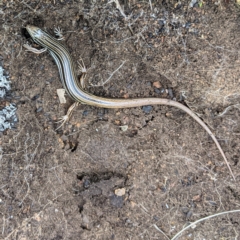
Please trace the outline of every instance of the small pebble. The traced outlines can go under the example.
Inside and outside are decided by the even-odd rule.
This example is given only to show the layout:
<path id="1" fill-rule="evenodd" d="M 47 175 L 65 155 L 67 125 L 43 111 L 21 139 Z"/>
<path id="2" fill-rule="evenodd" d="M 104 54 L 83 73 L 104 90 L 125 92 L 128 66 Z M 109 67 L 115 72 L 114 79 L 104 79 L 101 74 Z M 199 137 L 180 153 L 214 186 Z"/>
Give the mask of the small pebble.
<path id="1" fill-rule="evenodd" d="M 161 93 L 164 93 L 165 91 L 164 87 L 163 89 L 162 87 L 160 90 Z"/>
<path id="2" fill-rule="evenodd" d="M 143 112 L 148 114 L 149 113 L 152 111 L 153 107 L 151 106 L 143 106 L 142 108 Z"/>
<path id="3" fill-rule="evenodd" d="M 153 82 L 153 86 L 156 88 L 161 88 L 161 85 L 159 81 L 155 81 L 157 82 Z"/>
<path id="4" fill-rule="evenodd" d="M 38 113 L 42 111 L 43 109 L 44 108 L 40 107 L 35 111 Z"/>
<path id="5" fill-rule="evenodd" d="M 34 101 L 40 97 L 40 94 L 36 94 L 38 95 L 33 96 L 31 100 Z"/>
<path id="6" fill-rule="evenodd" d="M 168 91 L 169 96 L 172 98 L 173 98 L 173 92 L 171 88 L 169 88 Z"/>
<path id="7" fill-rule="evenodd" d="M 115 195 L 120 196 L 126 195 L 125 194 L 125 188 L 120 188 L 115 190 Z"/>
<path id="8" fill-rule="evenodd" d="M 89 179 L 86 179 L 83 184 L 83 186 L 85 189 L 89 188 L 91 183 Z"/>
<path id="9" fill-rule="evenodd" d="M 123 132 L 127 131 L 128 127 L 128 125 L 122 125 L 124 126 L 120 126 L 120 128 Z"/>
<path id="10" fill-rule="evenodd" d="M 118 196 L 114 194 L 114 195 L 110 197 L 110 201 L 111 205 L 117 208 L 119 208 L 123 207 L 123 203 L 124 203 L 122 196 Z"/>
<path id="11" fill-rule="evenodd" d="M 87 111 L 89 110 L 84 110 L 82 114 L 83 116 L 87 116 L 89 112 Z"/>
<path id="12" fill-rule="evenodd" d="M 154 93 L 160 94 L 161 91 L 160 90 L 156 88 L 154 91 L 156 92 Z"/>

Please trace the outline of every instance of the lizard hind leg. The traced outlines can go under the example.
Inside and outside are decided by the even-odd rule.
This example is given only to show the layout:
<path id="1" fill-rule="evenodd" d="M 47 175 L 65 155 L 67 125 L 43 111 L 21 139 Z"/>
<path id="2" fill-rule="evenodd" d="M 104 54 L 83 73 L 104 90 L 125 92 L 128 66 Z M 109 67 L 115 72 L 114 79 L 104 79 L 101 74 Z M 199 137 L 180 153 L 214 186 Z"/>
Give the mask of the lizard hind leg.
<path id="1" fill-rule="evenodd" d="M 84 91 L 86 87 L 86 78 L 87 70 L 84 63 L 82 59 L 81 60 L 82 63 L 81 64 L 78 60 L 78 66 L 82 74 L 80 78 L 80 86 Z"/>
<path id="2" fill-rule="evenodd" d="M 60 118 L 60 120 L 55 123 L 60 123 L 60 125 L 56 130 L 60 129 L 70 118 L 72 114 L 74 109 L 78 106 L 79 106 L 80 102 L 74 102 L 69 108 L 66 115 Z"/>

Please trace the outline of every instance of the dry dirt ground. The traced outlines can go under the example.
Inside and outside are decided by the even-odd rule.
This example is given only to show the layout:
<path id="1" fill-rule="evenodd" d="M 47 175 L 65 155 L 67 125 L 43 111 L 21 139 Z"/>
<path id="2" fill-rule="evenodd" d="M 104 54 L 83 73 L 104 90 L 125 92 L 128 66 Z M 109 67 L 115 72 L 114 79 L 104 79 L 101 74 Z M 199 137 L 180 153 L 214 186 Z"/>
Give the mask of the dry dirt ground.
<path id="1" fill-rule="evenodd" d="M 213 214 L 240 208 L 239 162 L 240 152 L 240 69 L 240 7 L 233 1 L 226 0 L 198 1 L 155 1 L 119 1 L 122 12 L 111 1 L 51 0 L 36 1 L 22 0 L 2 0 L 0 8 L 0 52 L 4 67 L 9 72 L 12 85 L 12 102 L 17 104 L 18 123 L 16 129 L 8 130 L 1 134 L 0 169 L 0 239 L 144 239 L 170 239 L 189 223 Z M 24 28 L 29 23 L 45 29 L 52 34 L 55 27 L 59 27 L 63 30 L 65 38 L 64 42 L 76 62 L 82 58 L 88 70 L 88 91 L 96 95 L 115 98 L 163 97 L 181 102 L 201 117 L 213 131 L 226 155 L 236 178 L 234 182 L 218 150 L 208 134 L 190 117 L 179 109 L 163 106 L 144 107 L 108 110 L 82 105 L 75 110 L 69 122 L 57 131 L 57 119 L 65 114 L 72 101 L 68 98 L 67 104 L 60 104 L 56 92 L 61 86 L 57 67 L 48 52 L 38 55 L 24 51 L 23 44 L 28 42 L 34 46 Z M 206 220 L 184 232 L 178 239 L 240 239 L 240 213 L 233 213 Z"/>

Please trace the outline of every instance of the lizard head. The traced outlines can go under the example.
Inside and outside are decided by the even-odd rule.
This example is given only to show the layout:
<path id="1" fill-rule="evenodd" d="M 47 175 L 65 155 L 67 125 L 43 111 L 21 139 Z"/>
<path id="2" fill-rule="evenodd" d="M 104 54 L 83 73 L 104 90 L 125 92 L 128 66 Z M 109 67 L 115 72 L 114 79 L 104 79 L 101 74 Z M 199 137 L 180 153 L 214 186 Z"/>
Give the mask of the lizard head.
<path id="1" fill-rule="evenodd" d="M 45 33 L 44 31 L 37 27 L 32 25 L 28 25 L 27 24 L 26 29 L 30 35 L 32 39 L 36 42 L 36 40 L 44 39 Z"/>

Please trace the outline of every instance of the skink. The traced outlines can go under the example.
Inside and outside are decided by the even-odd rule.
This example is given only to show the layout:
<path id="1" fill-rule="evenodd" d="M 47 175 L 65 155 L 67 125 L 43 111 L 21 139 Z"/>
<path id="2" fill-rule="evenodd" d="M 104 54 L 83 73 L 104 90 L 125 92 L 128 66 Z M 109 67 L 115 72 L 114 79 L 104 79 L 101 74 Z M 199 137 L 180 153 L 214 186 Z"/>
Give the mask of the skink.
<path id="1" fill-rule="evenodd" d="M 188 108 L 182 104 L 172 100 L 159 98 L 116 99 L 106 98 L 101 97 L 93 95 L 85 91 L 77 78 L 75 69 L 74 64 L 69 52 L 64 45 L 59 42 L 59 40 L 53 37 L 44 31 L 37 27 L 31 25 L 27 25 L 26 28 L 28 32 L 34 41 L 35 42 L 46 49 L 50 54 L 53 58 L 58 67 L 62 84 L 68 94 L 74 101 L 98 107 L 109 108 L 126 108 L 142 106 L 147 105 L 163 105 L 172 106 L 178 108 L 182 110 L 188 114 L 206 130 L 211 137 L 215 143 L 227 165 L 231 174 L 235 180 L 233 173 L 224 153 L 221 147 L 216 138 L 206 124 L 195 114 Z"/>

